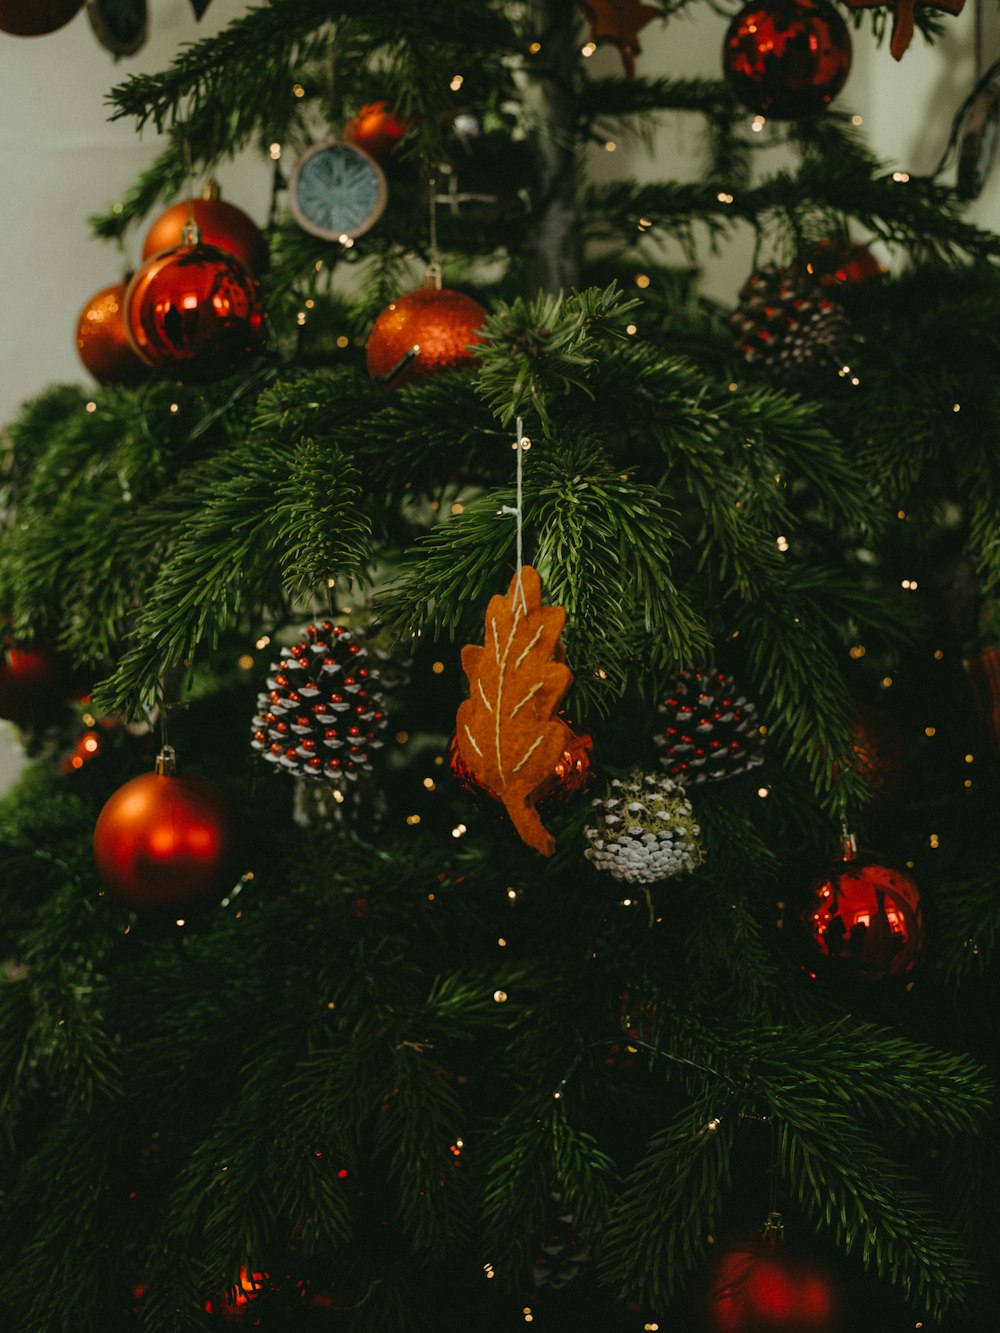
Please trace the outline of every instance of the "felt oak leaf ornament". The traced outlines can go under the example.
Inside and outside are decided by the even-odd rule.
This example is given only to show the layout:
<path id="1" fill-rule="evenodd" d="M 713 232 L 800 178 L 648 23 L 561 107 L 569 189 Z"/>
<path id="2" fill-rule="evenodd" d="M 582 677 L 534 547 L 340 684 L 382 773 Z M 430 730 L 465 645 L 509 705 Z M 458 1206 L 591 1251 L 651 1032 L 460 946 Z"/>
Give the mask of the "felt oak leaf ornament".
<path id="1" fill-rule="evenodd" d="M 579 0 L 579 4 L 590 22 L 590 39 L 595 43 L 608 40 L 619 48 L 627 78 L 633 78 L 635 74 L 635 58 L 641 51 L 638 39 L 638 32 L 654 19 L 663 17 L 662 9 L 642 3 L 642 0 Z"/>
<path id="2" fill-rule="evenodd" d="M 894 59 L 899 61 L 909 46 L 913 36 L 915 24 L 914 16 L 917 3 L 925 3 L 931 7 L 944 10 L 956 16 L 963 10 L 965 0 L 845 0 L 850 9 L 879 8 L 885 5 L 894 10 L 890 46 L 890 51 Z"/>
<path id="3" fill-rule="evenodd" d="M 535 793 L 550 778 L 573 733 L 566 723 L 554 715 L 574 679 L 562 658 L 561 634 L 566 615 L 563 607 L 542 607 L 540 575 L 530 566 L 523 566 L 519 577 L 514 575 L 507 594 L 492 596 L 485 615 L 484 646 L 466 645 L 462 651 L 462 665 L 469 682 L 470 697 L 459 705 L 455 737 L 461 762 L 498 795 L 522 840 L 545 856 L 554 854 L 555 840 L 542 824 L 534 802 Z"/>

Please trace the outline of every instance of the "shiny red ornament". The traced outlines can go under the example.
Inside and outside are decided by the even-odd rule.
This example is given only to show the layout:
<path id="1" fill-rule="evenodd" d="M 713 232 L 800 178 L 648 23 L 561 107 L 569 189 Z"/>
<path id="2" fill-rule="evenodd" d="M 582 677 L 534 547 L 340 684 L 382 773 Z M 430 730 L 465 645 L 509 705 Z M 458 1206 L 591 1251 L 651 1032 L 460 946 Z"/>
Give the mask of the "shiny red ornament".
<path id="1" fill-rule="evenodd" d="M 213 246 L 198 243 L 183 245 L 155 256 L 142 265 L 129 283 L 125 300 L 125 324 L 131 344 L 142 359 L 169 378 L 192 383 L 206 383 L 224 378 L 247 364 L 261 345 L 265 317 L 257 284 L 252 274 L 235 256 Z"/>
<path id="2" fill-rule="evenodd" d="M 560 719 L 565 729 L 564 747 L 552 773 L 533 795 L 533 804 L 540 807 L 548 805 L 550 809 L 564 804 L 587 789 L 593 777 L 592 761 L 593 741 L 587 733 L 575 733 L 564 719 Z M 457 736 L 453 736 L 449 748 L 449 764 L 452 774 L 470 795 L 499 803 L 499 797 L 493 790 L 479 780 L 478 776 L 463 763 L 457 743 Z"/>
<path id="3" fill-rule="evenodd" d="M 731 1242 L 716 1257 L 711 1270 L 706 1307 L 709 1333 L 842 1333 L 842 1302 L 838 1286 L 830 1274 L 812 1258 L 789 1249 L 784 1241 L 770 1238 L 766 1236 Z"/>
<path id="4" fill-rule="evenodd" d="M 37 722 L 63 700 L 70 690 L 72 675 L 69 660 L 45 644 L 37 643 L 17 647 L 0 637 L 0 717 L 23 727 Z"/>
<path id="5" fill-rule="evenodd" d="M 268 260 L 268 248 L 263 234 L 251 217 L 239 208 L 222 199 L 217 184 L 210 180 L 205 186 L 200 198 L 180 202 L 169 208 L 153 222 L 144 240 L 142 256 L 143 262 L 164 251 L 182 246 L 184 228 L 192 221 L 198 228 L 202 242 L 234 255 L 255 275 L 265 270 Z"/>
<path id="6" fill-rule="evenodd" d="M 157 762 L 157 771 L 131 779 L 108 799 L 99 816 L 94 833 L 94 855 L 101 881 L 113 895 L 132 909 L 154 913 L 186 909 L 225 889 L 229 880 L 232 849 L 232 836 L 228 808 L 221 791 L 202 776 L 178 777 L 172 770 L 172 752 L 164 751 Z"/>
<path id="7" fill-rule="evenodd" d="M 752 111 L 776 120 L 796 119 L 818 114 L 840 92 L 850 70 L 852 51 L 849 29 L 835 9 L 824 0 L 752 0 L 731 22 L 723 43 L 723 73 L 738 101 Z"/>
<path id="8" fill-rule="evenodd" d="M 367 366 L 370 377 L 393 388 L 437 372 L 471 364 L 475 358 L 474 344 L 482 341 L 477 332 L 486 321 L 487 311 L 471 297 L 446 288 L 423 286 L 396 299 L 376 319 L 367 342 Z"/>
<path id="9" fill-rule="evenodd" d="M 407 132 L 410 125 L 389 109 L 386 100 L 381 100 L 362 106 L 357 115 L 345 124 L 342 135 L 343 139 L 368 153 L 378 160 L 391 154 L 399 144 Z"/>
<path id="10" fill-rule="evenodd" d="M 239 1319 L 247 1312 L 247 1308 L 265 1292 L 269 1290 L 269 1274 L 249 1271 L 245 1266 L 240 1268 L 237 1283 L 227 1291 L 219 1302 L 204 1301 L 204 1310 L 210 1314 L 220 1314 Z"/>
<path id="11" fill-rule="evenodd" d="M 19 36 L 34 36 L 47 34 L 60 28 L 69 22 L 83 6 L 84 0 L 0 0 L 0 31 Z"/>
<path id="12" fill-rule="evenodd" d="M 796 267 L 811 276 L 818 277 L 821 285 L 825 287 L 839 287 L 864 284 L 882 278 L 886 271 L 867 247 L 859 242 L 824 239 L 811 246 L 798 261 Z"/>
<path id="13" fill-rule="evenodd" d="M 100 290 L 85 304 L 78 319 L 76 343 L 81 363 L 101 385 L 115 384 L 129 386 L 139 385 L 150 377 L 150 369 L 134 350 L 129 340 L 124 320 L 125 283 L 117 283 Z"/>
<path id="14" fill-rule="evenodd" d="M 859 853 L 838 861 L 810 892 L 802 918 L 818 964 L 872 983 L 905 976 L 912 970 L 923 948 L 924 928 L 919 889 L 910 873 L 884 865 L 872 853 Z"/>

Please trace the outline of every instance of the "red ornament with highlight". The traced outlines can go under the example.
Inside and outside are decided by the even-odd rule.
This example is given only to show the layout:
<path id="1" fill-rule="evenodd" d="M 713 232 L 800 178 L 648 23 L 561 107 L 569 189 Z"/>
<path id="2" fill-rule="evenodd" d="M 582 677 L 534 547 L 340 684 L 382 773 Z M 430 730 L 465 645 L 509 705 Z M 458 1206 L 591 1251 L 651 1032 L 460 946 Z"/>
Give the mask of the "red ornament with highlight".
<path id="1" fill-rule="evenodd" d="M 157 771 L 134 778 L 113 794 L 102 809 L 94 833 L 94 855 L 101 881 L 110 893 L 130 908 L 147 913 L 171 913 L 194 906 L 226 888 L 231 874 L 232 838 L 228 806 L 220 790 L 205 777 L 177 777 L 173 770 L 173 752 L 166 749 L 157 761 Z"/>
<path id="2" fill-rule="evenodd" d="M 169 208 L 154 221 L 144 240 L 142 256 L 143 262 L 167 250 L 182 246 L 184 228 L 192 220 L 199 230 L 202 243 L 234 255 L 254 274 L 260 274 L 267 267 L 268 251 L 264 236 L 251 217 L 242 210 L 222 199 L 217 185 L 211 181 L 206 184 L 200 198 L 180 202 Z"/>
<path id="3" fill-rule="evenodd" d="M 125 326 L 124 315 L 126 283 L 117 283 L 102 289 L 86 303 L 78 319 L 76 343 L 81 362 L 99 384 L 135 386 L 151 378 L 149 367 L 133 349 Z"/>
<path id="4" fill-rule="evenodd" d="M 872 854 L 860 853 L 841 860 L 812 888 L 802 919 L 816 956 L 817 964 L 871 983 L 906 976 L 914 968 L 923 947 L 924 929 L 919 889 L 909 873 L 884 865 Z"/>
<path id="5" fill-rule="evenodd" d="M 850 71 L 852 50 L 848 27 L 835 9 L 823 0 L 753 0 L 731 22 L 723 44 L 723 73 L 738 101 L 754 112 L 776 120 L 796 119 L 817 114 L 838 95 Z"/>
<path id="6" fill-rule="evenodd" d="M 815 243 L 797 262 L 796 267 L 812 277 L 817 277 L 823 287 L 837 287 L 862 285 L 882 278 L 886 271 L 867 247 L 859 242 L 826 239 Z"/>
<path id="7" fill-rule="evenodd" d="M 390 387 L 397 387 L 434 373 L 472 364 L 476 356 L 474 345 L 482 340 L 477 332 L 486 321 L 487 312 L 477 301 L 461 292 L 426 285 L 397 298 L 377 318 L 369 336 L 367 347 L 367 367 L 371 378 Z"/>
<path id="8" fill-rule="evenodd" d="M 160 253 L 142 265 L 128 286 L 125 301 L 126 328 L 133 348 L 144 361 L 169 378 L 192 383 L 205 383 L 222 379 L 246 365 L 260 348 L 265 318 L 255 277 L 237 257 L 212 245 L 188 244 Z"/>
<path id="9" fill-rule="evenodd" d="M 34 36 L 47 34 L 60 28 L 69 22 L 83 6 L 84 0 L 0 0 L 0 31 L 19 36 Z"/>
<path id="10" fill-rule="evenodd" d="M 825 1268 L 807 1256 L 794 1252 L 780 1238 L 780 1221 L 772 1238 L 766 1229 L 764 1237 L 730 1243 L 715 1259 L 710 1276 L 707 1303 L 707 1326 L 711 1333 L 837 1333 L 841 1328 L 841 1298 L 837 1284 Z"/>
<path id="11" fill-rule="evenodd" d="M 23 727 L 35 723 L 51 712 L 65 699 L 71 688 L 72 674 L 70 663 L 66 658 L 44 643 L 35 643 L 18 647 L 0 637 L 0 717 Z"/>
<path id="12" fill-rule="evenodd" d="M 407 132 L 409 125 L 389 109 L 385 99 L 361 106 L 357 115 L 346 123 L 342 135 L 343 139 L 379 159 L 389 156 L 399 144 Z"/>

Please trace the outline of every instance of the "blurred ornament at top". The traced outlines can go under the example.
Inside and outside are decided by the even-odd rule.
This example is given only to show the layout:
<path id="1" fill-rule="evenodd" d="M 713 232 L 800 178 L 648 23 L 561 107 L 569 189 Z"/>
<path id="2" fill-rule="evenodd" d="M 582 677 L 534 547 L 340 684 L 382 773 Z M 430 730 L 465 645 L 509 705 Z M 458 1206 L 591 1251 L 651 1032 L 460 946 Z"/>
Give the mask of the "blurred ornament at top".
<path id="1" fill-rule="evenodd" d="M 778 120 L 793 120 L 818 114 L 841 91 L 850 69 L 852 50 L 850 34 L 840 14 L 823 0 L 753 0 L 732 19 L 723 42 L 723 73 L 737 100 L 751 111 Z"/>
<path id="2" fill-rule="evenodd" d="M 147 0 L 87 0 L 87 15 L 93 30 L 100 43 L 115 56 L 131 55 L 137 52 L 145 43 L 148 33 L 148 11 Z"/>
<path id="3" fill-rule="evenodd" d="M 34 36 L 47 34 L 60 28 L 69 22 L 83 6 L 84 0 L 0 0 L 0 31 L 19 36 Z"/>
<path id="4" fill-rule="evenodd" d="M 409 129 L 409 124 L 390 110 L 385 99 L 363 105 L 356 116 L 345 124 L 342 136 L 345 141 L 354 144 L 378 160 L 389 156 L 399 145 Z"/>
<path id="5" fill-rule="evenodd" d="M 638 32 L 654 19 L 665 17 L 662 10 L 637 0 L 579 0 L 579 4 L 590 23 L 590 40 L 596 44 L 607 40 L 619 49 L 627 78 L 635 77 L 635 57 L 641 53 Z"/>
<path id="6" fill-rule="evenodd" d="M 844 0 L 850 9 L 879 8 L 887 7 L 893 10 L 892 31 L 890 46 L 890 51 L 894 59 L 899 61 L 911 43 L 915 28 L 915 9 L 918 2 L 929 8 L 941 9 L 954 15 L 959 14 L 964 7 L 965 0 Z"/>
<path id="7" fill-rule="evenodd" d="M 210 178 L 204 184 L 200 198 L 181 201 L 170 207 L 153 222 L 144 240 L 142 256 L 143 262 L 162 252 L 181 245 L 183 229 L 192 221 L 199 228 L 202 242 L 234 255 L 255 275 L 265 270 L 268 262 L 268 250 L 264 236 L 252 219 L 241 209 L 223 200 L 217 182 Z"/>

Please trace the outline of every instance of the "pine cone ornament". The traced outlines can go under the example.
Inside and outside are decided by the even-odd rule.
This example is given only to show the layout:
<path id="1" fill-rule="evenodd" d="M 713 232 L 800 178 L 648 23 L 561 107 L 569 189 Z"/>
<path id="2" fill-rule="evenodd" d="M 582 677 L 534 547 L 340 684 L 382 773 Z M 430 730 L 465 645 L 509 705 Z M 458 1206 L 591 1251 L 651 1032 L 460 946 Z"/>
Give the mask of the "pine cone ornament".
<path id="1" fill-rule="evenodd" d="M 741 290 L 738 306 L 732 317 L 738 348 L 751 368 L 774 383 L 787 386 L 805 380 L 815 371 L 844 365 L 849 326 L 843 307 L 816 275 L 780 268 L 771 262 L 753 272 Z"/>
<path id="2" fill-rule="evenodd" d="M 258 695 L 257 712 L 252 725 L 252 748 L 270 763 L 294 775 L 325 779 L 337 784 L 354 780 L 372 767 L 371 752 L 384 744 L 379 738 L 387 723 L 377 667 L 372 663 L 364 631 L 348 629 L 326 620 L 306 627 L 297 643 L 281 649 L 280 661 L 272 664 L 265 691 Z"/>
<path id="3" fill-rule="evenodd" d="M 696 867 L 703 857 L 697 839 L 700 830 L 693 816 L 692 808 L 678 784 L 665 775 L 636 773 L 625 779 L 612 779 L 607 796 L 593 800 L 597 825 L 584 827 L 584 835 L 590 843 L 584 854 L 598 870 L 607 871 L 616 879 L 635 884 L 650 884 Z"/>
<path id="4" fill-rule="evenodd" d="M 713 668 L 680 671 L 672 690 L 657 710 L 667 718 L 666 727 L 653 739 L 664 751 L 659 761 L 671 777 L 690 784 L 734 776 L 762 763 L 761 750 L 763 743 L 756 706 L 739 693 L 732 677 Z"/>
<path id="5" fill-rule="evenodd" d="M 539 1253 L 533 1264 L 534 1283 L 537 1288 L 548 1287 L 555 1291 L 566 1285 L 582 1273 L 592 1261 L 595 1236 L 585 1237 L 576 1228 L 574 1215 L 565 1204 L 561 1190 L 557 1187 L 551 1191 L 553 1207 L 552 1227 L 539 1247 Z"/>

